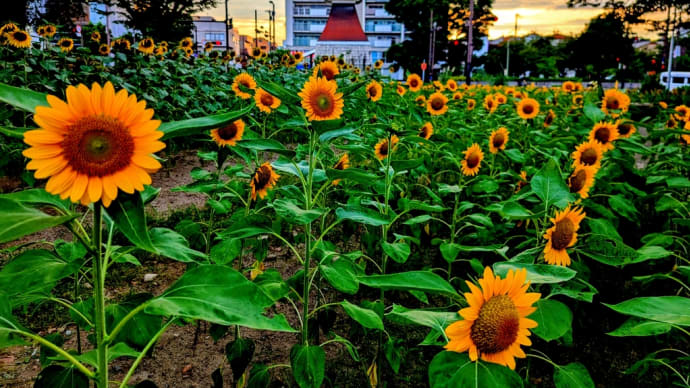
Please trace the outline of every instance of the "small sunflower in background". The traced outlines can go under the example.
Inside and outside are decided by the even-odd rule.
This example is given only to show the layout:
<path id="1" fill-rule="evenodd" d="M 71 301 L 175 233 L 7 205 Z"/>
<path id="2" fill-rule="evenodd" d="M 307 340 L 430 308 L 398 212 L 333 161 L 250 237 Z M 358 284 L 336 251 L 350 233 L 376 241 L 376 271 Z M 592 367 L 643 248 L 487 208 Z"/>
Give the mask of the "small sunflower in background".
<path id="1" fill-rule="evenodd" d="M 452 97 L 453 100 L 461 100 L 463 98 L 463 94 L 460 92 L 455 92 Z"/>
<path id="2" fill-rule="evenodd" d="M 402 85 L 398 85 L 396 88 L 396 93 L 400 96 L 404 96 L 406 94 L 407 90 Z"/>
<path id="3" fill-rule="evenodd" d="M 501 93 L 496 93 L 495 95 L 494 93 L 494 98 L 497 104 L 500 105 L 505 104 L 507 101 L 507 96 Z"/>
<path id="4" fill-rule="evenodd" d="M 668 109 L 668 104 L 666 102 L 662 101 L 661 102 L 660 100 L 659 105 L 662 109 Z"/>
<path id="5" fill-rule="evenodd" d="M 543 125 L 544 127 L 548 127 L 552 125 L 554 120 L 556 117 L 556 115 L 552 109 L 549 109 L 549 110 L 545 117 L 544 116 L 544 121 Z"/>
<path id="6" fill-rule="evenodd" d="M 453 323 L 444 330 L 449 340 L 444 349 L 461 353 L 468 351 L 470 360 L 475 362 L 480 358 L 485 361 L 506 366 L 514 370 L 516 365 L 515 358 L 526 358 L 520 345 L 528 346 L 532 344 L 529 338 L 530 329 L 537 327 L 537 323 L 527 317 L 538 309 L 532 305 L 541 298 L 541 293 L 527 293 L 530 283 L 526 282 L 527 272 L 525 268 L 515 271 L 509 270 L 505 279 L 494 275 L 490 267 L 486 267 L 482 278 L 478 280 L 479 286 L 467 281 L 470 292 L 464 294 L 468 307 L 462 309 L 457 313 L 464 318 Z"/>
<path id="7" fill-rule="evenodd" d="M 564 81 L 562 85 L 562 90 L 567 93 L 570 93 L 574 91 L 575 89 L 575 83 L 571 81 Z"/>
<path id="8" fill-rule="evenodd" d="M 241 140 L 245 129 L 245 124 L 243 120 L 239 119 L 233 122 L 226 125 L 222 127 L 211 130 L 210 135 L 213 140 L 219 147 L 228 146 L 235 146 L 237 141 Z"/>
<path id="9" fill-rule="evenodd" d="M 376 70 L 380 70 L 382 67 L 384 63 L 383 60 L 378 60 L 374 63 L 374 67 Z"/>
<path id="10" fill-rule="evenodd" d="M 593 186 L 596 174 L 598 170 L 597 166 L 578 166 L 576 168 L 568 179 L 568 185 L 571 193 L 578 193 L 583 200 L 588 197 L 589 190 Z"/>
<path id="11" fill-rule="evenodd" d="M 43 26 L 39 26 L 36 31 L 39 36 L 41 37 L 45 37 L 46 35 L 45 28 L 47 27 Z"/>
<path id="12" fill-rule="evenodd" d="M 629 138 L 636 132 L 636 128 L 632 122 L 618 120 L 615 125 L 618 132 L 620 138 Z"/>
<path id="13" fill-rule="evenodd" d="M 338 66 L 333 62 L 329 61 L 325 61 L 316 66 L 313 71 L 313 76 L 319 76 L 320 72 L 321 76 L 330 81 L 334 79 L 336 75 L 340 73 Z"/>
<path id="14" fill-rule="evenodd" d="M 610 89 L 605 91 L 602 101 L 601 109 L 605 114 L 610 115 L 615 118 L 621 114 L 627 112 L 628 108 L 630 104 L 630 100 L 628 96 L 616 89 Z"/>
<path id="15" fill-rule="evenodd" d="M 346 153 L 341 156 L 341 157 L 338 161 L 333 167 L 334 170 L 341 170 L 341 171 L 349 168 L 350 164 L 349 155 Z M 341 179 L 336 179 L 332 181 L 332 185 L 336 186 L 340 183 Z"/>
<path id="16" fill-rule="evenodd" d="M 426 122 L 421 128 L 419 131 L 419 136 L 427 140 L 432 136 L 434 132 L 432 123 L 430 122 Z"/>
<path id="17" fill-rule="evenodd" d="M 301 105 L 306 111 L 307 118 L 311 121 L 318 121 L 339 119 L 343 112 L 344 102 L 342 93 L 337 92 L 337 84 L 335 80 L 328 80 L 324 77 L 317 77 L 311 76 L 298 94 L 301 99 Z"/>
<path id="18" fill-rule="evenodd" d="M 589 134 L 589 141 L 596 141 L 600 143 L 604 151 L 608 151 L 614 148 L 613 142 L 619 138 L 619 134 L 615 124 L 606 122 L 600 122 L 595 124 Z"/>
<path id="19" fill-rule="evenodd" d="M 396 146 L 399 141 L 399 139 L 396 135 L 392 135 L 390 139 L 390 144 L 388 138 L 383 139 L 378 142 L 375 147 L 375 154 L 378 160 L 384 160 L 394 150 Z"/>
<path id="20" fill-rule="evenodd" d="M 266 113 L 270 113 L 281 105 L 281 100 L 271 94 L 260 88 L 256 90 L 254 97 L 257 107 L 262 111 Z"/>
<path id="21" fill-rule="evenodd" d="M 421 79 L 419 75 L 413 73 L 408 76 L 406 82 L 410 91 L 415 92 L 419 91 L 423 85 L 423 81 Z"/>
<path id="22" fill-rule="evenodd" d="M 509 139 L 509 131 L 504 127 L 500 127 L 499 129 L 492 132 L 489 139 L 489 149 L 492 154 L 497 154 L 501 150 L 505 150 L 507 143 Z"/>
<path id="23" fill-rule="evenodd" d="M 467 110 L 470 111 L 474 109 L 476 105 L 476 101 L 473 99 L 468 99 L 467 102 Z"/>
<path id="24" fill-rule="evenodd" d="M 517 104 L 517 112 L 520 117 L 525 120 L 535 118 L 539 112 L 539 103 L 535 99 L 529 98 L 524 98 Z"/>
<path id="25" fill-rule="evenodd" d="M 495 112 L 498 106 L 498 104 L 493 95 L 486 95 L 483 101 L 483 105 L 486 110 L 489 114 L 491 114 Z"/>
<path id="26" fill-rule="evenodd" d="M 254 48 L 253 48 L 251 52 L 251 56 L 256 59 L 258 59 L 262 57 L 262 52 L 260 48 L 256 47 Z"/>
<path id="27" fill-rule="evenodd" d="M 577 233 L 580 223 L 586 216 L 582 208 L 576 207 L 572 209 L 569 205 L 566 209 L 556 213 L 555 217 L 550 219 L 553 224 L 553 226 L 547 230 L 543 237 L 547 240 L 544 250 L 544 258 L 546 263 L 554 265 L 564 266 L 568 266 L 572 263 L 566 249 L 573 246 L 577 241 Z"/>
<path id="28" fill-rule="evenodd" d="M 251 90 L 256 90 L 257 85 L 253 77 L 247 73 L 241 73 L 234 77 L 231 88 L 235 93 L 239 97 L 246 100 L 252 97 L 252 95 L 247 92 Z"/>
<path id="29" fill-rule="evenodd" d="M 70 52 L 73 48 L 74 47 L 74 43 L 72 39 L 70 38 L 61 38 L 57 43 L 57 45 L 60 49 L 62 52 L 66 53 Z"/>
<path id="30" fill-rule="evenodd" d="M 440 92 L 436 92 L 431 94 L 427 100 L 427 112 L 433 115 L 442 115 L 448 111 L 448 99 L 445 95 Z"/>
<path id="31" fill-rule="evenodd" d="M 154 54 L 161 57 L 165 55 L 166 54 L 168 50 L 166 46 L 165 46 L 160 45 L 156 47 L 154 51 Z"/>
<path id="32" fill-rule="evenodd" d="M 673 114 L 676 121 L 690 121 L 690 108 L 685 105 L 680 105 L 676 107 L 675 106 L 674 111 L 675 113 Z"/>
<path id="33" fill-rule="evenodd" d="M 184 48 L 191 48 L 193 45 L 193 41 L 191 37 L 185 37 L 187 38 L 183 38 L 179 43 L 179 47 Z"/>
<path id="34" fill-rule="evenodd" d="M 214 46 L 214 43 L 210 41 L 209 41 L 204 44 L 204 52 L 206 52 L 207 53 L 212 51 Z"/>
<path id="35" fill-rule="evenodd" d="M 426 98 L 424 95 L 420 95 L 415 98 L 415 103 L 420 106 L 424 106 L 426 103 Z"/>
<path id="36" fill-rule="evenodd" d="M 577 146 L 572 155 L 573 163 L 573 167 L 584 166 L 591 166 L 600 167 L 603 156 L 604 150 L 601 144 L 596 141 L 587 141 Z"/>
<path id="37" fill-rule="evenodd" d="M 143 38 L 139 43 L 137 49 L 142 53 L 148 55 L 152 54 L 154 52 L 155 46 L 154 40 L 151 38 Z"/>
<path id="38" fill-rule="evenodd" d="M 6 36 L 10 45 L 16 48 L 31 48 L 31 38 L 27 31 L 17 29 L 17 30 L 7 33 L 6 32 Z"/>
<path id="39" fill-rule="evenodd" d="M 342 68 L 346 67 L 346 63 L 344 59 L 344 58 L 341 57 L 337 59 L 336 63 L 338 67 Z"/>
<path id="40" fill-rule="evenodd" d="M 8 34 L 15 31 L 18 31 L 19 29 L 17 25 L 13 23 L 7 23 L 0 27 L 0 35 Z"/>
<path id="41" fill-rule="evenodd" d="M 256 200 L 257 194 L 262 200 L 266 197 L 268 190 L 272 189 L 276 184 L 280 176 L 276 174 L 269 162 L 265 162 L 257 169 L 250 183 L 252 200 Z"/>
<path id="42" fill-rule="evenodd" d="M 584 100 L 583 96 L 578 94 L 579 95 L 573 95 L 572 100 L 571 100 L 573 104 L 579 107 L 582 106 Z"/>
<path id="43" fill-rule="evenodd" d="M 158 170 L 162 165 L 151 155 L 165 148 L 165 144 L 159 140 L 164 134 L 158 130 L 161 121 L 152 119 L 154 111 L 146 108 L 145 100 L 137 101 L 136 95 L 131 95 L 123 89 L 116 93 L 112 84 L 108 82 L 102 87 L 94 82 L 91 89 L 82 84 L 68 87 L 66 91 L 67 101 L 51 95 L 47 96 L 48 106 L 37 106 L 34 120 L 41 128 L 37 130 L 31 130 L 24 133 L 24 141 L 31 147 L 23 151 L 23 155 L 32 160 L 27 165 L 27 169 L 35 171 L 34 176 L 38 179 L 48 178 L 45 189 L 52 194 L 86 205 L 101 201 L 106 208 L 116 198 L 119 190 L 130 194 L 144 189 L 144 185 L 152 184 L 150 174 Z"/>
<path id="44" fill-rule="evenodd" d="M 477 143 L 474 143 L 464 151 L 464 158 L 461 162 L 461 170 L 464 176 L 472 176 L 476 175 L 479 171 L 484 155 L 480 147 Z"/>
<path id="45" fill-rule="evenodd" d="M 113 41 L 111 44 L 113 51 L 121 52 L 125 52 L 130 51 L 131 47 L 131 44 L 129 40 L 124 38 L 120 38 Z"/>
<path id="46" fill-rule="evenodd" d="M 527 175 L 526 171 L 522 170 L 519 175 L 519 179 L 516 185 L 515 193 L 518 193 L 523 187 L 527 185 L 528 181 L 527 180 Z"/>
<path id="47" fill-rule="evenodd" d="M 96 43 L 100 43 L 101 39 L 101 34 L 97 31 L 93 31 L 90 36 L 90 40 L 96 42 Z"/>
<path id="48" fill-rule="evenodd" d="M 184 51 L 185 57 L 188 58 L 192 57 L 193 53 L 193 49 L 189 47 L 183 49 Z"/>
<path id="49" fill-rule="evenodd" d="M 381 99 L 383 89 L 381 84 L 375 80 L 372 80 L 366 87 L 366 91 L 367 97 L 370 101 L 375 102 Z"/>
<path id="50" fill-rule="evenodd" d="M 303 58 L 303 54 L 300 50 L 293 55 L 293 56 L 296 62 L 298 63 L 302 61 L 304 57 Z"/>
<path id="51" fill-rule="evenodd" d="M 99 45 L 99 54 L 103 56 L 107 55 L 110 53 L 110 49 L 108 45 L 104 43 Z"/>
<path id="52" fill-rule="evenodd" d="M 454 92 L 456 91 L 458 87 L 457 82 L 453 79 L 448 79 L 445 86 L 450 91 Z"/>
<path id="53" fill-rule="evenodd" d="M 51 38 L 56 34 L 57 30 L 56 26 L 51 24 L 44 26 L 44 31 L 45 35 L 43 35 L 47 38 Z"/>

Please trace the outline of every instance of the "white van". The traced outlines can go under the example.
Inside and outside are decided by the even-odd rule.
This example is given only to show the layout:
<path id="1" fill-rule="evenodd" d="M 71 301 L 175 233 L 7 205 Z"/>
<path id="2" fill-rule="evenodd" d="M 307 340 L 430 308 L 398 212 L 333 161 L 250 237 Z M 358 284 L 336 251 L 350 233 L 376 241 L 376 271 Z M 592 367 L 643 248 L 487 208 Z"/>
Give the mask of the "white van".
<path id="1" fill-rule="evenodd" d="M 686 86 L 690 86 L 690 72 L 686 72 L 672 71 L 670 73 L 671 77 L 671 81 L 669 90 L 673 90 L 673 89 Z M 668 78 L 669 72 L 663 72 L 660 76 L 660 82 L 663 87 L 668 87 Z"/>

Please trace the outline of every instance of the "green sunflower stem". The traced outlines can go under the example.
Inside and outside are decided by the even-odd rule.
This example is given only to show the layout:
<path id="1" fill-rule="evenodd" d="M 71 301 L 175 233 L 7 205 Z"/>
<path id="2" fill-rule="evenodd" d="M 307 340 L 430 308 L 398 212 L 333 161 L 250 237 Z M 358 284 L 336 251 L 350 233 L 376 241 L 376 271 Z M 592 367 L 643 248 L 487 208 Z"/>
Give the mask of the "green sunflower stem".
<path id="1" fill-rule="evenodd" d="M 306 347 L 308 344 L 308 319 L 309 309 L 310 277 L 310 270 L 311 248 L 312 243 L 311 222 L 305 225 L 305 243 L 304 269 L 303 290 L 303 309 L 302 342 Z M 315 150 L 314 132 L 310 132 L 309 149 L 309 168 L 305 190 L 306 208 L 308 212 L 312 207 L 312 193 L 313 173 L 316 162 L 314 148 Z"/>
<path id="2" fill-rule="evenodd" d="M 94 204 L 93 241 L 94 254 L 92 271 L 94 287 L 95 315 L 95 325 L 97 352 L 97 361 L 96 382 L 98 388 L 108 388 L 108 354 L 107 356 L 108 345 L 105 340 L 106 334 L 105 303 L 104 287 L 105 279 L 105 270 L 103 265 L 102 248 L 102 206 L 100 201 Z"/>

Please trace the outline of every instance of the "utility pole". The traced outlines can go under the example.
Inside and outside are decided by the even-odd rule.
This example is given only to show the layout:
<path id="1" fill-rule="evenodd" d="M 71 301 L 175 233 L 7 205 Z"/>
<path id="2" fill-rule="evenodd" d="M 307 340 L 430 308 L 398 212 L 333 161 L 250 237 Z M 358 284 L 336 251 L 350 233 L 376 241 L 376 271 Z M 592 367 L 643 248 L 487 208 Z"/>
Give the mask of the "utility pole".
<path id="1" fill-rule="evenodd" d="M 467 57 L 465 71 L 466 83 L 468 86 L 471 82 L 471 64 L 473 52 L 473 28 L 474 6 L 474 0 L 470 0 L 469 5 L 469 18 L 467 24 L 468 24 L 467 45 Z"/>
<path id="2" fill-rule="evenodd" d="M 507 45 L 506 66 L 504 74 L 506 77 L 509 76 L 510 45 L 510 39 L 508 39 Z M 518 24 L 518 20 L 519 14 L 515 13 L 515 22 L 514 34 L 513 36 L 515 40 L 517 37 Z"/>
<path id="3" fill-rule="evenodd" d="M 228 0 L 225 0 L 225 52 L 229 51 L 229 26 L 228 7 Z"/>
<path id="4" fill-rule="evenodd" d="M 428 59 L 427 63 L 428 63 L 430 67 L 432 64 L 434 43 L 434 29 L 433 16 L 434 14 L 433 9 L 430 12 L 430 21 L 429 42 L 429 46 Z M 430 69 L 430 74 L 432 74 L 432 69 Z M 423 81 L 427 81 L 424 78 Z M 430 79 L 432 78 L 430 75 Z"/>
<path id="5" fill-rule="evenodd" d="M 258 12 L 255 8 L 255 37 L 254 46 L 257 47 L 258 47 Z"/>
<path id="6" fill-rule="evenodd" d="M 268 31 L 268 38 L 269 42 L 268 51 L 270 52 L 272 48 L 272 17 L 271 10 L 266 10 L 269 16 Z"/>
<path id="7" fill-rule="evenodd" d="M 675 38 L 677 23 L 676 25 L 677 15 L 677 7 L 674 7 L 673 18 L 673 26 L 671 30 L 671 38 L 669 50 L 668 66 L 667 79 L 667 90 L 670 90 L 671 82 L 671 76 L 673 60 L 674 42 Z"/>
<path id="8" fill-rule="evenodd" d="M 272 44 L 277 46 L 276 41 L 276 36 L 275 38 L 276 33 L 275 20 L 275 3 L 271 0 L 269 2 L 272 6 L 271 15 L 271 19 L 270 19 L 272 26 L 272 39 L 271 37 Z"/>

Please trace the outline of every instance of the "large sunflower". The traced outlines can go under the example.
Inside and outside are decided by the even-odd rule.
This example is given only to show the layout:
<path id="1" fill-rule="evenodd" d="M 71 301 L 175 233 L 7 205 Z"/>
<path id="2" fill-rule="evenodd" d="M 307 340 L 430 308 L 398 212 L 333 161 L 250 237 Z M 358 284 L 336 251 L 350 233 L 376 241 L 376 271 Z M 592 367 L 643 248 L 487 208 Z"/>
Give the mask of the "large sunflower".
<path id="1" fill-rule="evenodd" d="M 573 167 L 584 166 L 595 166 L 598 168 L 601 164 L 604 151 L 602 145 L 596 141 L 588 141 L 578 145 L 572 155 L 573 161 Z"/>
<path id="2" fill-rule="evenodd" d="M 419 91 L 423 85 L 423 82 L 418 74 L 410 74 L 407 78 L 406 82 L 410 91 L 415 92 Z"/>
<path id="3" fill-rule="evenodd" d="M 448 351 L 462 352 L 469 351 L 470 360 L 475 361 L 479 358 L 485 361 L 502 365 L 515 369 L 515 358 L 525 358 L 526 356 L 520 346 L 531 346 L 529 329 L 536 327 L 537 323 L 527 317 L 537 309 L 532 305 L 541 298 L 541 293 L 527 293 L 530 283 L 526 282 L 527 270 L 523 269 L 517 271 L 509 270 L 505 279 L 495 276 L 490 267 L 486 267 L 483 276 L 478 282 L 480 287 L 467 281 L 470 292 L 464 294 L 469 307 L 461 309 L 458 313 L 464 318 L 453 323 L 446 328 L 445 332 L 450 341 L 445 347 Z"/>
<path id="4" fill-rule="evenodd" d="M 556 116 L 552 109 L 549 109 L 549 111 L 545 117 L 544 120 L 544 124 L 543 122 L 544 127 L 549 127 L 553 122 Z"/>
<path id="5" fill-rule="evenodd" d="M 389 139 L 387 138 L 381 140 L 376 144 L 375 149 L 375 154 L 378 159 L 382 160 L 389 156 L 390 152 L 395 149 L 396 144 L 399 142 L 399 138 L 395 135 L 392 135 L 390 139 L 390 147 L 389 144 Z"/>
<path id="6" fill-rule="evenodd" d="M 620 139 L 621 138 L 630 138 L 636 131 L 636 127 L 631 122 L 625 121 L 621 122 L 620 120 L 616 122 L 616 128 L 619 134 Z"/>
<path id="7" fill-rule="evenodd" d="M 461 170 L 464 175 L 469 176 L 473 176 L 477 174 L 481 166 L 481 163 L 484 157 L 484 155 L 481 149 L 477 143 L 474 143 L 468 148 L 464 152 L 464 158 L 461 162 Z"/>
<path id="8" fill-rule="evenodd" d="M 338 170 L 344 170 L 349 168 L 350 164 L 349 157 L 347 153 L 344 153 L 338 161 L 333 167 L 333 169 Z M 331 183 L 335 186 L 336 186 L 340 183 L 341 179 L 336 179 Z"/>
<path id="9" fill-rule="evenodd" d="M 497 130 L 492 132 L 489 139 L 489 146 L 491 154 L 495 154 L 499 152 L 499 150 L 505 150 L 506 145 L 509 139 L 509 131 L 505 127 L 501 127 Z"/>
<path id="10" fill-rule="evenodd" d="M 237 141 L 241 140 L 244 132 L 245 124 L 243 120 L 239 119 L 233 122 L 222 127 L 211 130 L 210 136 L 216 143 L 219 147 L 226 146 L 235 146 Z"/>
<path id="11" fill-rule="evenodd" d="M 37 106 L 34 120 L 41 128 L 25 132 L 24 141 L 31 146 L 22 153 L 31 160 L 26 169 L 36 170 L 34 176 L 39 179 L 49 178 L 46 187 L 47 191 L 86 205 L 100 200 L 106 207 L 117 197 L 118 189 L 128 193 L 144 190 L 144 185 L 151 184 L 150 173 L 157 171 L 162 165 L 150 155 L 165 148 L 165 144 L 159 140 L 164 134 L 156 129 L 160 126 L 160 120 L 152 120 L 153 110 L 147 109 L 145 100 L 137 101 L 136 95 L 129 95 L 125 89 L 115 93 L 112 83 L 108 82 L 102 87 L 95 82 L 90 90 L 84 84 L 77 87 L 69 86 L 66 91 L 67 102 L 53 96 L 46 97 L 50 107 Z"/>
<path id="12" fill-rule="evenodd" d="M 488 95 L 484 97 L 483 105 L 484 107 L 490 114 L 495 112 L 499 104 L 498 103 L 495 99 L 493 95 Z"/>
<path id="13" fill-rule="evenodd" d="M 254 97 L 256 104 L 260 110 L 266 113 L 270 113 L 281 105 L 281 100 L 262 89 L 257 89 Z"/>
<path id="14" fill-rule="evenodd" d="M 343 112 L 344 102 L 342 97 L 342 93 L 337 93 L 337 84 L 335 80 L 328 80 L 324 77 L 316 77 L 312 76 L 305 84 L 302 90 L 298 94 L 301 99 L 301 105 L 306 110 L 306 114 L 309 120 L 314 121 L 331 120 L 340 118 Z"/>
<path id="15" fill-rule="evenodd" d="M 340 71 L 336 63 L 330 61 L 320 62 L 320 64 L 314 68 L 313 75 L 318 76 L 319 71 L 322 77 L 324 77 L 328 80 L 333 80 L 340 72 Z"/>
<path id="16" fill-rule="evenodd" d="M 237 96 L 243 99 L 248 99 L 253 96 L 246 91 L 252 90 L 256 90 L 257 85 L 253 77 L 247 73 L 242 73 L 237 75 L 234 79 L 231 87 Z"/>
<path id="17" fill-rule="evenodd" d="M 531 119 L 537 116 L 539 112 L 539 103 L 535 99 L 529 98 L 524 98 L 520 100 L 517 106 L 517 112 L 520 117 L 524 119 Z"/>
<path id="18" fill-rule="evenodd" d="M 619 114 L 627 112 L 628 108 L 630 104 L 630 99 L 626 94 L 621 92 L 616 89 L 610 89 L 605 91 L 604 98 L 603 96 L 601 109 L 605 114 L 609 114 L 613 117 L 617 117 Z"/>
<path id="19" fill-rule="evenodd" d="M 61 38 L 57 43 L 57 45 L 63 53 L 64 52 L 69 52 L 73 49 L 74 45 L 74 43 L 72 39 L 68 38 Z"/>
<path id="20" fill-rule="evenodd" d="M 379 101 L 382 96 L 382 85 L 378 82 L 376 80 L 372 80 L 366 87 L 366 90 L 367 98 L 373 102 Z"/>
<path id="21" fill-rule="evenodd" d="M 595 124 L 589 134 L 589 140 L 599 142 L 602 146 L 603 150 L 606 151 L 610 150 L 614 148 L 613 142 L 619 138 L 619 134 L 615 124 L 611 123 L 604 122 L 600 122 Z"/>
<path id="22" fill-rule="evenodd" d="M 151 38 L 143 38 L 138 44 L 138 51 L 142 52 L 144 54 L 148 54 L 146 55 L 152 54 L 155 48 L 155 44 L 153 39 Z"/>
<path id="23" fill-rule="evenodd" d="M 583 199 L 588 197 L 588 193 L 594 182 L 595 176 L 598 169 L 596 166 L 578 166 L 568 179 L 568 185 L 571 193 L 578 193 Z"/>
<path id="24" fill-rule="evenodd" d="M 575 208 L 571 209 L 569 205 L 566 209 L 556 213 L 555 217 L 550 219 L 553 224 L 551 228 L 547 230 L 543 237 L 547 240 L 544 250 L 544 256 L 546 263 L 556 265 L 565 266 L 569 266 L 571 261 L 566 249 L 573 246 L 577 240 L 577 232 L 581 221 L 585 218 L 585 214 L 581 208 Z"/>
<path id="25" fill-rule="evenodd" d="M 256 200 L 257 193 L 261 199 L 264 199 L 269 189 L 273 188 L 280 176 L 275 173 L 270 163 L 269 162 L 265 162 L 257 169 L 250 183 L 251 189 L 251 196 L 252 200 Z"/>
<path id="26" fill-rule="evenodd" d="M 31 48 L 31 38 L 28 32 L 21 30 L 16 30 L 6 34 L 8 40 L 10 45 L 16 48 Z"/>
<path id="27" fill-rule="evenodd" d="M 431 94 L 427 100 L 427 111 L 432 115 L 442 115 L 448 111 L 448 99 L 445 95 L 440 92 L 436 92 Z"/>
<path id="28" fill-rule="evenodd" d="M 426 122 L 421 128 L 419 132 L 419 136 L 427 140 L 432 136 L 434 132 L 432 123 L 430 122 Z"/>

